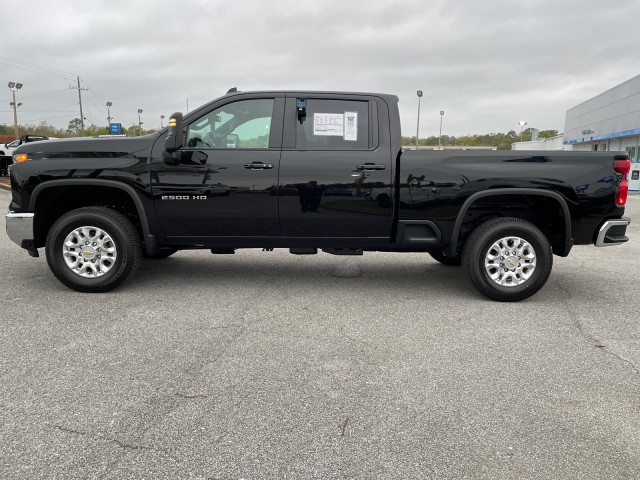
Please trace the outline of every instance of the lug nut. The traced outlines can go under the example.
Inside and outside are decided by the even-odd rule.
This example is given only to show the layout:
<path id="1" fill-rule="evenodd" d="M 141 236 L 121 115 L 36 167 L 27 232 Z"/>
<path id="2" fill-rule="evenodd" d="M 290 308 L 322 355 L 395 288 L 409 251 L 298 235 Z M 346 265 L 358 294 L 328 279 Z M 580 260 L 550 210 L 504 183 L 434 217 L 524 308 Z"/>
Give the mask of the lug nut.
<path id="1" fill-rule="evenodd" d="M 97 244 L 97 242 L 93 242 L 93 244 L 91 245 L 96 246 Z"/>
<path id="2" fill-rule="evenodd" d="M 96 261 L 97 260 L 93 259 L 92 258 L 91 263 L 95 263 Z"/>
<path id="3" fill-rule="evenodd" d="M 97 258 L 100 259 L 101 257 L 101 255 L 97 255 Z"/>
<path id="4" fill-rule="evenodd" d="M 85 245 L 89 245 L 89 242 L 87 241 L 86 240 Z"/>

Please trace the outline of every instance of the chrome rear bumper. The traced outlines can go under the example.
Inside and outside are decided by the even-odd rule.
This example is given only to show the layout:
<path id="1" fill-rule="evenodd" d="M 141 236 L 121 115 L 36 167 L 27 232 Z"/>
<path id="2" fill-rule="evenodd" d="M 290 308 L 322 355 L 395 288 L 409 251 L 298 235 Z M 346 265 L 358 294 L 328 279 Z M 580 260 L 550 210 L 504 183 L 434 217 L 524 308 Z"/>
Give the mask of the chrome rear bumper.
<path id="1" fill-rule="evenodd" d="M 630 219 L 626 217 L 623 217 L 619 219 L 605 221 L 599 229 L 595 245 L 597 247 L 613 246 L 622 244 L 628 241 L 629 239 L 626 235 L 626 228 L 630 223 Z"/>

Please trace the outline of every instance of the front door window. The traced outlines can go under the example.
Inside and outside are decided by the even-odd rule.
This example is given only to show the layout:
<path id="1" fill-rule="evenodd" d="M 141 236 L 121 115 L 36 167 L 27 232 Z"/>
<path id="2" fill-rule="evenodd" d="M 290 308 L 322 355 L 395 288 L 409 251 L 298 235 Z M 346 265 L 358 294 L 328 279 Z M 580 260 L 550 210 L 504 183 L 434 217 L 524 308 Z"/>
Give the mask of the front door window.
<path id="1" fill-rule="evenodd" d="M 189 125 L 187 136 L 186 148 L 203 149 L 264 149 L 269 148 L 269 143 L 274 99 L 251 99 L 231 103 L 214 110 L 195 122 Z"/>

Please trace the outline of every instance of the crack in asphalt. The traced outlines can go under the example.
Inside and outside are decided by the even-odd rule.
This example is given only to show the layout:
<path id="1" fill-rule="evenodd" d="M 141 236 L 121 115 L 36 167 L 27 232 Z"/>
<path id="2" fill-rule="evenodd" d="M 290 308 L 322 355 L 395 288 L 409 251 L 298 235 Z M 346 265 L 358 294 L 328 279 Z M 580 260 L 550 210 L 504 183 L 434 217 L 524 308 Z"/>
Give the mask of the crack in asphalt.
<path id="1" fill-rule="evenodd" d="M 90 438 L 95 440 L 99 440 L 111 443 L 113 443 L 122 448 L 132 450 L 145 450 L 158 452 L 169 453 L 167 450 L 159 449 L 143 445 L 139 445 L 126 442 L 114 437 L 109 437 L 96 434 L 97 433 L 86 432 L 69 427 L 65 427 L 64 425 L 48 425 L 52 428 L 66 433 L 78 435 Z"/>
<path id="2" fill-rule="evenodd" d="M 613 351 L 600 339 L 587 332 L 579 319 L 579 315 L 575 313 L 570 307 L 565 304 L 566 308 L 571 320 L 579 335 L 586 339 L 589 343 L 605 353 L 614 357 L 620 361 L 628 365 L 636 374 L 640 374 L 640 368 L 630 360 L 625 358 Z M 565 292 L 567 299 L 571 299 L 573 294 L 558 280 L 554 283 L 556 283 L 560 291 Z"/>

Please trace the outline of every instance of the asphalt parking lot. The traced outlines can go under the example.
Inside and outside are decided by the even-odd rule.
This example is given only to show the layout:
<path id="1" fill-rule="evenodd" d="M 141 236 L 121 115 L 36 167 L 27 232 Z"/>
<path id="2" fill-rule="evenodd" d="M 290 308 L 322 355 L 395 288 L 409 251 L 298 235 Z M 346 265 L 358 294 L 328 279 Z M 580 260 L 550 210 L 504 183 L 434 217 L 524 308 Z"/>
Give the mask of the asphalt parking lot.
<path id="1" fill-rule="evenodd" d="M 576 247 L 568 258 L 556 258 L 551 280 L 537 296 L 517 304 L 494 303 L 477 294 L 459 268 L 441 266 L 425 254 L 368 253 L 362 257 L 294 256 L 285 251 L 240 250 L 236 255 L 211 255 L 208 251 L 181 252 L 163 261 L 146 261 L 134 279 L 114 292 L 99 295 L 81 294 L 67 289 L 52 276 L 43 257 L 32 259 L 5 236 L 3 216 L 0 237 L 0 479 L 60 478 L 149 479 L 373 478 L 504 479 L 640 478 L 640 332 L 638 327 L 640 254 L 640 220 L 630 226 L 631 243 L 615 248 Z M 640 196 L 629 198 L 627 214 L 640 219 Z M 9 205 L 9 192 L 0 189 L 0 205 Z"/>

